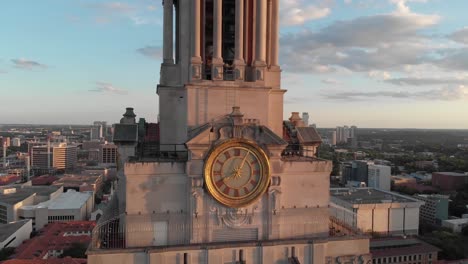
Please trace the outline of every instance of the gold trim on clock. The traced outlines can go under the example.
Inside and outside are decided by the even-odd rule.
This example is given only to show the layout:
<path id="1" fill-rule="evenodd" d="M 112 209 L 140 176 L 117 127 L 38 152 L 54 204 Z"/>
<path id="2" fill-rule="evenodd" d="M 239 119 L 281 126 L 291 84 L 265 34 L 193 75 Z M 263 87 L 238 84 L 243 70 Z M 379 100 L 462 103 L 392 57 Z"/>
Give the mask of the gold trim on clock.
<path id="1" fill-rule="evenodd" d="M 268 158 L 264 151 L 256 144 L 250 141 L 242 139 L 232 139 L 221 143 L 213 148 L 207 156 L 204 167 L 204 177 L 206 188 L 216 201 L 226 206 L 236 208 L 247 206 L 258 200 L 267 191 L 270 181 L 270 166 Z"/>

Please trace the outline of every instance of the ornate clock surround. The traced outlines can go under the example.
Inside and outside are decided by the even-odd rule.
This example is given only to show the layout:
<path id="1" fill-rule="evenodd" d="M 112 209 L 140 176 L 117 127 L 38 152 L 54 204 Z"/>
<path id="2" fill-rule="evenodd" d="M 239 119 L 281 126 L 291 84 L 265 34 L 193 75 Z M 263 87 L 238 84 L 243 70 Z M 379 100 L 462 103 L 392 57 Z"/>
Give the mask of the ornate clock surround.
<path id="1" fill-rule="evenodd" d="M 209 194 L 218 202 L 228 207 L 235 208 L 239 208 L 247 206 L 258 200 L 267 190 L 269 186 L 271 178 L 269 160 L 263 149 L 259 147 L 256 143 L 249 140 L 238 138 L 223 141 L 212 148 L 205 159 L 204 168 L 204 179 L 205 187 Z"/>

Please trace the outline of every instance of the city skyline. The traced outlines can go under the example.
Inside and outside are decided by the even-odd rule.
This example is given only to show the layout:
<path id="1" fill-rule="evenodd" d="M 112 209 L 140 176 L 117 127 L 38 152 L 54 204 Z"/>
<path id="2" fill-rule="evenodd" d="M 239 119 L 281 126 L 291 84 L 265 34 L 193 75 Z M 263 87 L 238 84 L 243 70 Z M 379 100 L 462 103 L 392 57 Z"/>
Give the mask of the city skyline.
<path id="1" fill-rule="evenodd" d="M 281 2 L 281 49 L 280 60 L 283 70 L 283 86 L 286 90 L 284 118 L 288 118 L 291 111 L 309 112 L 310 122 L 322 127 L 333 127 L 343 124 L 354 124 L 360 127 L 403 128 L 444 128 L 467 129 L 468 123 L 462 121 L 468 112 L 468 36 L 467 19 L 462 15 L 468 4 L 462 0 L 443 1 L 439 0 L 390 0 L 386 1 L 358 0 L 315 1 L 285 0 Z M 23 1 L 9 1 L 0 12 L 0 22 L 8 39 L 0 44 L 0 87 L 5 97 L 0 106 L 0 123 L 63 124 L 90 124 L 95 120 L 118 121 L 127 106 L 134 107 L 137 115 L 153 122 L 157 121 L 158 99 L 154 89 L 159 80 L 162 40 L 162 7 L 160 1 L 139 0 L 135 1 L 64 2 L 48 1 L 35 2 Z"/>

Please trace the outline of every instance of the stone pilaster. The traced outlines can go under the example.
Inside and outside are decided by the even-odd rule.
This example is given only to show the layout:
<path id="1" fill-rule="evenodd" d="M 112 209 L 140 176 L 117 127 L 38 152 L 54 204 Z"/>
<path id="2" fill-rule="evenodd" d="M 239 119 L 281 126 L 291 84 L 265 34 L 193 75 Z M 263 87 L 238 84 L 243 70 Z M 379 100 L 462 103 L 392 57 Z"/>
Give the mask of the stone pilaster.
<path id="1" fill-rule="evenodd" d="M 164 64 L 172 64 L 174 63 L 173 54 L 173 46 L 174 48 L 173 39 L 173 0 L 164 0 L 164 9 L 163 32 L 163 60 Z"/>
<path id="2" fill-rule="evenodd" d="M 212 80 L 223 80 L 223 70 L 224 62 L 222 56 L 222 0 L 214 0 L 214 16 L 213 23 L 214 21 L 213 38 L 213 49 L 212 70 Z"/>
<path id="3" fill-rule="evenodd" d="M 193 47 L 191 62 L 191 80 L 201 80 L 202 76 L 202 61 L 200 53 L 201 47 L 201 18 L 202 20 L 201 13 L 201 0 L 193 0 L 193 43 L 192 47 Z"/>
<path id="4" fill-rule="evenodd" d="M 235 80 L 239 80 L 241 81 L 245 79 L 245 69 L 244 52 L 244 48 L 243 44 L 244 40 L 244 0 L 236 0 L 236 22 L 235 27 L 236 25 L 235 34 L 235 58 L 234 62 Z"/>
<path id="5" fill-rule="evenodd" d="M 256 48 L 254 64 L 255 74 L 254 76 L 256 81 L 264 81 L 266 65 L 266 39 L 267 33 L 266 35 L 267 13 L 267 0 L 257 0 L 257 8 L 256 12 L 257 16 L 256 27 Z"/>

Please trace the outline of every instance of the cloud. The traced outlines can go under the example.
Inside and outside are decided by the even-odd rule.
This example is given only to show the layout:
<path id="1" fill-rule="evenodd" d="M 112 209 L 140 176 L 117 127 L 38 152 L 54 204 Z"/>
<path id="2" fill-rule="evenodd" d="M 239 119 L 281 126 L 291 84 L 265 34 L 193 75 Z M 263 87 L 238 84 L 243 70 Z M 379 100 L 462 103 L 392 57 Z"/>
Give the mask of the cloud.
<path id="1" fill-rule="evenodd" d="M 0 70 L 0 74 L 6 74 L 8 72 L 4 70 Z"/>
<path id="2" fill-rule="evenodd" d="M 425 3 L 428 1 L 426 0 L 390 0 L 390 3 L 396 4 L 397 10 L 396 12 L 401 13 L 409 13 L 411 12 L 410 9 L 407 5 L 408 2 L 414 2 Z"/>
<path id="3" fill-rule="evenodd" d="M 324 79 L 320 81 L 325 84 L 335 85 L 339 85 L 343 84 L 339 81 L 334 79 L 327 78 L 329 79 Z"/>
<path id="4" fill-rule="evenodd" d="M 32 70 L 35 69 L 43 69 L 47 68 L 47 65 L 39 63 L 39 62 L 21 58 L 19 59 L 11 59 L 11 61 L 14 65 L 14 67 L 22 69 Z"/>
<path id="5" fill-rule="evenodd" d="M 110 93 L 122 95 L 124 95 L 128 93 L 126 90 L 114 87 L 111 83 L 103 82 L 98 81 L 97 83 L 96 81 L 96 86 L 94 89 L 88 90 L 91 92 Z"/>
<path id="6" fill-rule="evenodd" d="M 110 2 L 108 3 L 101 3 L 89 4 L 88 7 L 98 10 L 102 12 L 106 13 L 123 14 L 121 13 L 127 14 L 136 11 L 136 7 L 129 5 L 125 3 L 117 2 Z"/>
<path id="7" fill-rule="evenodd" d="M 454 32 L 450 35 L 449 34 L 449 38 L 450 38 L 455 41 L 460 43 L 467 44 L 468 44 L 468 27 L 466 27 L 462 29 Z"/>
<path id="8" fill-rule="evenodd" d="M 154 12 L 157 8 L 152 5 L 147 5 L 137 2 L 130 4 L 119 2 L 109 2 L 107 3 L 97 3 L 85 5 L 86 7 L 96 11 L 96 15 L 94 17 L 94 21 L 99 24 L 107 24 L 119 19 L 125 19 L 132 22 L 135 25 L 140 25 L 153 24 L 159 23 L 160 17 L 155 17 Z"/>
<path id="9" fill-rule="evenodd" d="M 467 79 L 445 78 L 421 78 L 407 77 L 405 78 L 399 78 L 389 79 L 385 80 L 385 82 L 396 85 L 403 86 L 409 86 L 407 85 L 416 86 L 439 85 L 456 84 L 463 84 L 468 83 Z"/>
<path id="10" fill-rule="evenodd" d="M 432 61 L 438 66 L 449 70 L 468 71 L 468 48 L 462 48 L 460 49 L 451 50 L 447 50 L 447 54 L 443 57 L 439 59 Z"/>
<path id="11" fill-rule="evenodd" d="M 282 62 L 287 70 L 303 72 L 327 72 L 336 71 L 340 67 L 353 71 L 372 71 L 377 70 L 386 71 L 398 69 L 405 65 L 417 65 L 428 60 L 427 56 L 433 49 L 429 44 L 432 40 L 420 32 L 435 25 L 440 21 L 440 17 L 435 15 L 426 15 L 411 13 L 396 13 L 360 17 L 351 20 L 337 21 L 328 26 L 323 28 L 316 32 L 309 30 L 283 35 L 280 40 L 282 45 L 281 54 Z"/>
<path id="12" fill-rule="evenodd" d="M 332 93 L 328 92 L 321 95 L 327 99 L 348 101 L 363 100 L 377 98 L 411 99 L 418 100 L 441 101 L 445 101 L 468 100 L 468 87 L 463 85 L 459 85 L 457 86 L 448 86 L 441 88 L 415 92 L 401 91 L 386 91 L 364 92 L 357 91 Z"/>
<path id="13" fill-rule="evenodd" d="M 323 18 L 329 15 L 331 11 L 329 7 L 322 7 L 311 4 L 306 0 L 281 0 L 280 3 L 281 8 L 280 11 L 280 16 L 281 24 L 291 26 L 298 25 L 302 25 L 308 21 Z"/>
<path id="14" fill-rule="evenodd" d="M 159 60 L 163 59 L 162 58 L 162 48 L 158 46 L 145 46 L 147 47 L 140 48 L 136 50 L 139 53 L 143 55 L 152 59 Z"/>

